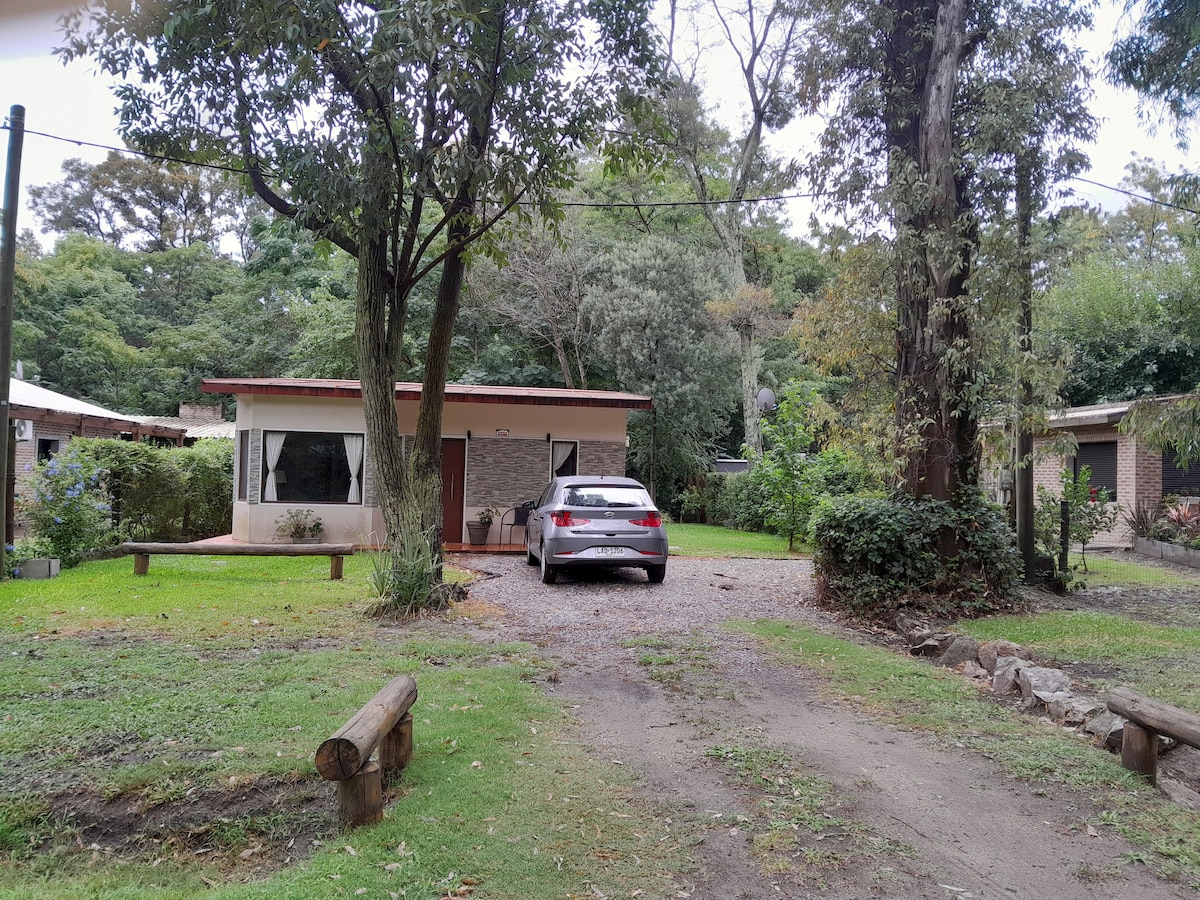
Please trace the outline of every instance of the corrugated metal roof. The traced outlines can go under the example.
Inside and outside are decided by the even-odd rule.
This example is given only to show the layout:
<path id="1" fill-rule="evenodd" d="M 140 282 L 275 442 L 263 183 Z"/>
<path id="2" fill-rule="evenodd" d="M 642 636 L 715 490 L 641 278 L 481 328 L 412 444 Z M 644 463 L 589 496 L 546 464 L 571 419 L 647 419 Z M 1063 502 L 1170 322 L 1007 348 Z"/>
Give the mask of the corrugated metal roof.
<path id="1" fill-rule="evenodd" d="M 649 409 L 654 405 L 649 396 L 622 392 L 557 388 L 448 384 L 445 389 L 446 402 L 489 403 L 524 405 L 579 406 Z M 202 390 L 209 393 L 362 398 L 361 385 L 358 380 L 318 379 L 289 379 L 224 378 L 203 380 Z M 423 386 L 418 383 L 397 383 L 395 387 L 397 400 L 418 400 Z"/>
<path id="2" fill-rule="evenodd" d="M 236 438 L 236 423 L 225 421 L 201 420 L 182 417 L 156 416 L 136 416 L 136 420 L 148 425 L 158 425 L 182 430 L 188 439 L 214 438 L 232 439 Z"/>

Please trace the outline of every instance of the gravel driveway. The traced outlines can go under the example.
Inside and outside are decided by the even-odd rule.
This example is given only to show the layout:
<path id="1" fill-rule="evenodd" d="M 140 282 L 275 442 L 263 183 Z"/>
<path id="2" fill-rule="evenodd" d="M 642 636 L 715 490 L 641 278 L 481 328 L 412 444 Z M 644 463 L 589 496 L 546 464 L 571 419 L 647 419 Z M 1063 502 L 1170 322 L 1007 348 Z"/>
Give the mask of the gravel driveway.
<path id="1" fill-rule="evenodd" d="M 650 586 L 640 570 L 605 570 L 564 576 L 556 586 L 544 586 L 522 557 L 464 556 L 455 562 L 489 575 L 471 584 L 471 599 L 495 610 L 483 623 L 462 624 L 484 640 L 533 642 L 558 670 L 545 687 L 577 705 L 584 740 L 604 759 L 619 759 L 637 776 L 650 803 L 692 823 L 698 834 L 699 874 L 693 879 L 678 875 L 676 896 L 722 900 L 771 897 L 800 898 L 1032 898 L 1077 899 L 1196 897 L 1184 887 L 1161 882 L 1144 867 L 1124 861 L 1136 852 L 1110 828 L 1087 828 L 1099 815 L 1091 800 L 1052 783 L 1026 784 L 1000 772 L 988 759 L 873 722 L 825 694 L 810 673 L 778 665 L 760 653 L 756 639 L 722 627 L 730 619 L 788 619 L 823 631 L 842 632 L 829 616 L 813 606 L 812 566 L 806 561 L 671 558 L 665 583 Z M 751 834 L 719 824 L 762 813 L 758 797 L 728 780 L 704 753 L 712 745 L 756 743 L 783 749 L 807 769 L 832 781 L 837 816 L 856 823 L 884 847 L 877 855 L 847 851 L 833 870 L 815 872 L 799 858 L 792 872 L 765 872 L 752 851 Z M 675 684 L 656 680 L 628 642 L 649 637 L 702 646 L 703 672 Z M 836 852 L 837 837 L 821 846 Z"/>

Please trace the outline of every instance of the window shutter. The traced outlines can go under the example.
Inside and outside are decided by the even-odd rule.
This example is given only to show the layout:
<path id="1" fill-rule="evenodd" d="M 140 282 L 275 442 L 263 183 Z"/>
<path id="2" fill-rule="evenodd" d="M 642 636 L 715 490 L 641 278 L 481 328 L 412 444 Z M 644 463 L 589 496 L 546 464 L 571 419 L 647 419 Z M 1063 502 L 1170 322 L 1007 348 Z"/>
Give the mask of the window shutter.
<path id="1" fill-rule="evenodd" d="M 1117 501 L 1117 441 L 1105 441 L 1092 443 L 1083 443 L 1079 445 L 1075 459 L 1073 473 L 1077 479 L 1080 469 L 1084 466 L 1090 467 L 1091 473 L 1089 485 L 1097 489 L 1107 489 L 1109 501 Z"/>
<path id="2" fill-rule="evenodd" d="M 1170 495 L 1187 496 L 1200 496 L 1200 463 L 1194 463 L 1186 470 L 1179 468 L 1177 464 L 1178 455 L 1173 450 L 1162 455 L 1162 496 Z"/>

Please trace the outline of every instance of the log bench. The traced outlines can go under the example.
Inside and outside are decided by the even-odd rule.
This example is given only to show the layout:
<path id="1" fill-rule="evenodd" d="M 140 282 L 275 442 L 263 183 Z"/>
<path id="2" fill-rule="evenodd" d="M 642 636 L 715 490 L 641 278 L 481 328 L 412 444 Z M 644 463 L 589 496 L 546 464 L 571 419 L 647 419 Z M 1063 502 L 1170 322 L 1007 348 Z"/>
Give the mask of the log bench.
<path id="1" fill-rule="evenodd" d="M 196 541 L 179 543 L 165 542 L 125 542 L 120 547 L 121 552 L 134 556 L 134 575 L 147 575 L 151 555 L 272 556 L 328 556 L 330 560 L 330 580 L 339 580 L 343 579 L 344 557 L 353 555 L 355 548 L 353 544 L 316 543 L 312 544 L 282 543 L 233 543 L 222 541 Z"/>
<path id="2" fill-rule="evenodd" d="M 316 768 L 323 779 L 337 782 L 340 821 L 350 826 L 374 824 L 383 819 L 383 779 L 399 772 L 411 759 L 413 744 L 413 718 L 410 709 L 417 697 L 417 687 L 412 676 L 399 676 L 387 684 L 338 731 L 319 746 L 315 758 Z M 376 747 L 380 750 L 378 762 L 370 758 Z"/>
<path id="3" fill-rule="evenodd" d="M 1200 750 L 1200 716 L 1147 697 L 1123 687 L 1112 690 L 1107 699 L 1107 706 L 1111 711 L 1127 720 L 1123 730 L 1121 758 L 1124 767 L 1145 777 L 1151 785 L 1157 781 L 1158 735 L 1163 735 Z"/>

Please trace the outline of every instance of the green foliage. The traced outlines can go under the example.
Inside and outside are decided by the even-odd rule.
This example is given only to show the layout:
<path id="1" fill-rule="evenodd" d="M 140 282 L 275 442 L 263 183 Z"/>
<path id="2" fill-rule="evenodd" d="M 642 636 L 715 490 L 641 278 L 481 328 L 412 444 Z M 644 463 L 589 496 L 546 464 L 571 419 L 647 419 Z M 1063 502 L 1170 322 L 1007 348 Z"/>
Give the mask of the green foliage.
<path id="1" fill-rule="evenodd" d="M 319 537 L 323 532 L 324 528 L 321 519 L 313 514 L 313 510 L 307 509 L 291 508 L 275 519 L 275 529 L 277 537 L 284 540 L 300 540 Z"/>
<path id="2" fill-rule="evenodd" d="M 937 615 L 981 615 L 1012 604 L 1020 570 L 1012 533 L 1002 514 L 974 491 L 963 491 L 956 503 L 898 495 L 889 498 L 849 497 L 823 502 L 813 514 L 814 554 L 820 599 L 828 604 L 867 618 L 886 619 L 901 605 L 915 605 Z"/>
<path id="3" fill-rule="evenodd" d="M 652 235 L 636 244 L 615 249 L 604 261 L 604 273 L 592 283 L 585 297 L 585 312 L 596 329 L 595 349 L 609 360 L 617 388 L 653 397 L 653 412 L 636 411 L 629 416 L 630 447 L 627 464 L 633 474 L 649 486 L 658 504 L 666 509 L 674 506 L 674 495 L 693 476 L 705 470 L 726 425 L 729 407 L 736 402 L 736 385 L 729 373 L 736 370 L 728 353 L 716 342 L 707 340 L 709 321 L 703 303 L 713 295 L 714 281 L 707 262 L 683 243 Z"/>
<path id="4" fill-rule="evenodd" d="M 111 527 L 109 495 L 104 485 L 105 470 L 80 450 L 75 450 L 73 441 L 65 451 L 38 464 L 34 481 L 34 498 L 27 512 L 35 538 L 45 541 L 53 556 L 58 557 L 64 567 L 76 566 L 90 553 L 113 545 L 115 536 Z"/>
<path id="5" fill-rule="evenodd" d="M 231 440 L 207 439 L 185 448 L 167 447 L 109 439 L 75 439 L 60 453 L 39 468 L 39 486 L 43 470 L 56 460 L 55 478 L 61 477 L 62 466 L 79 466 L 71 471 L 98 472 L 98 478 L 87 487 L 91 504 L 100 510 L 101 533 L 84 541 L 84 552 L 112 545 L 116 538 L 173 540 L 203 538 L 228 533 L 231 526 L 233 449 Z M 49 536 L 37 523 L 49 517 L 51 526 L 62 527 L 51 520 L 64 517 L 42 498 L 41 486 L 30 508 L 37 536 Z"/>
<path id="6" fill-rule="evenodd" d="M 368 580 L 378 600 L 370 607 L 370 614 L 382 618 L 407 618 L 426 610 L 438 611 L 447 608 L 452 600 L 462 598 L 463 592 L 461 585 L 440 581 L 440 556 L 435 554 L 432 548 L 432 534 L 426 534 L 415 540 L 395 542 L 390 548 L 372 555 L 372 571 Z"/>
<path id="7" fill-rule="evenodd" d="M 1069 541 L 1079 545 L 1083 571 L 1087 572 L 1086 547 L 1099 532 L 1111 529 L 1117 521 L 1119 510 L 1115 504 L 1110 504 L 1107 489 L 1097 489 L 1089 485 L 1091 469 L 1085 465 L 1079 468 L 1078 477 L 1065 469 L 1060 476 L 1062 486 L 1060 495 L 1054 495 L 1043 486 L 1038 487 L 1035 511 L 1035 537 L 1044 551 L 1053 558 L 1059 555 L 1061 534 L 1061 501 L 1067 501 L 1069 518 Z"/>

